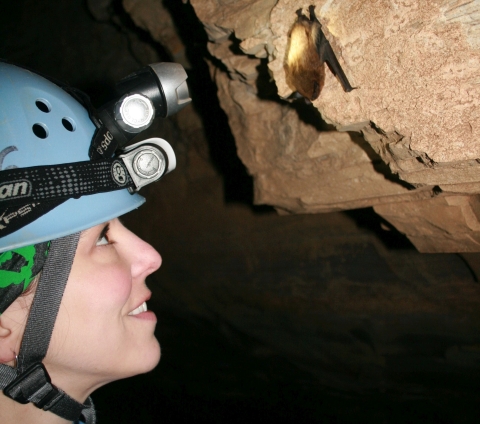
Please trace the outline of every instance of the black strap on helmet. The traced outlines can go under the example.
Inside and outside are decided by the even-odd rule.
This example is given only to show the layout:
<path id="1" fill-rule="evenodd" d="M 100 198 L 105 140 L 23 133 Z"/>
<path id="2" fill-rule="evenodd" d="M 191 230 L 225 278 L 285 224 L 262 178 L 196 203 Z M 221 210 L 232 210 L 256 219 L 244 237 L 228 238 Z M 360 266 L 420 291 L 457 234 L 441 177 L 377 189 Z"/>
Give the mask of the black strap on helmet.
<path id="1" fill-rule="evenodd" d="M 65 200 L 69 198 L 78 198 L 84 195 L 106 192 L 127 188 L 134 188 L 134 184 L 125 166 L 121 160 L 111 158 L 111 159 L 29 167 L 8 169 L 0 172 L 0 207 L 5 204 L 9 206 L 14 206 L 37 202 L 46 202 L 54 200 Z"/>
<path id="2" fill-rule="evenodd" d="M 109 192 L 126 188 L 132 194 L 145 185 L 158 180 L 169 170 L 170 158 L 164 148 L 172 149 L 165 140 L 152 138 L 135 144 L 123 150 L 121 154 L 111 158 L 60 164 L 8 169 L 0 171 L 0 238 L 12 233 L 37 219 L 70 198 L 77 198 L 86 195 Z M 173 149 L 170 156 L 174 159 Z"/>
<path id="3" fill-rule="evenodd" d="M 0 172 L 0 238 L 14 232 L 37 219 L 70 198 L 78 198 L 84 195 L 112 191 L 127 188 L 134 189 L 134 184 L 122 161 L 113 159 L 79 162 L 66 164 L 8 169 Z"/>
<path id="4" fill-rule="evenodd" d="M 38 407 L 46 411 L 50 411 L 61 417 L 71 421 L 78 420 L 82 414 L 86 424 L 95 424 L 96 418 L 93 404 L 90 398 L 83 404 L 78 402 L 53 385 L 48 374 L 42 362 L 48 350 L 53 329 L 75 254 L 79 238 L 79 233 L 51 241 L 50 251 L 40 278 L 31 308 L 19 354 L 16 370 L 4 364 L 0 364 L 0 386 L 6 396 L 10 397 L 20 403 L 33 403 Z"/>

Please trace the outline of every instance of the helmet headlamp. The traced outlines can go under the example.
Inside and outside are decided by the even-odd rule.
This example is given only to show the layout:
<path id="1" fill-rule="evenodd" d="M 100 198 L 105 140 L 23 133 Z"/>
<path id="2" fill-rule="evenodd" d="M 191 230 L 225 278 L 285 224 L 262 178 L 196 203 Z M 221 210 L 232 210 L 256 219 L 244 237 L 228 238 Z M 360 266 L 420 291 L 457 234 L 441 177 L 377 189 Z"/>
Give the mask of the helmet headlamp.
<path id="1" fill-rule="evenodd" d="M 172 63 L 156 63 L 143 68 L 121 80 L 116 84 L 119 100 L 109 102 L 95 111 L 90 110 L 91 117 L 97 128 L 91 144 L 89 154 L 92 159 L 111 157 L 117 149 L 126 145 L 135 136 L 149 127 L 155 117 L 168 117 L 179 111 L 191 101 L 186 81 L 187 75 L 184 69 L 180 64 Z"/>
<path id="2" fill-rule="evenodd" d="M 144 186 L 159 179 L 164 175 L 174 169 L 176 165 L 175 153 L 168 142 L 160 138 L 153 138 L 128 146 L 127 143 L 150 126 L 156 116 L 167 117 L 179 111 L 191 101 L 186 82 L 187 74 L 181 65 L 173 63 L 160 63 L 150 65 L 123 79 L 117 85 L 118 97 L 95 110 L 84 93 L 69 87 L 59 85 L 87 108 L 90 118 L 96 128 L 91 141 L 88 155 L 91 160 L 27 167 L 10 167 L 0 171 L 0 238 L 13 233 L 53 210 L 68 199 L 99 193 L 105 193 L 127 188 L 130 193 L 134 193 Z"/>

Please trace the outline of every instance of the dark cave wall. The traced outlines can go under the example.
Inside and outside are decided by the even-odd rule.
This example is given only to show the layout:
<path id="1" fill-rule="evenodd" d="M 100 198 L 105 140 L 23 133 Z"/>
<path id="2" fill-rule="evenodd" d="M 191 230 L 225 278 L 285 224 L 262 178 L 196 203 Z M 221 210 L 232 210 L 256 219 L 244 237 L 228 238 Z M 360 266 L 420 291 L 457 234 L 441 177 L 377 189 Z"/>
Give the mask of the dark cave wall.
<path id="1" fill-rule="evenodd" d="M 172 142 L 178 157 L 177 171 L 144 191 L 148 203 L 124 218 L 129 227 L 155 246 L 163 256 L 162 269 L 148 280 L 154 294 L 149 306 L 159 317 L 157 334 L 162 346 L 162 362 L 153 373 L 104 387 L 95 397 L 102 423 L 125 421 L 158 422 L 158 416 L 170 422 L 259 422 L 273 417 L 278 422 L 402 422 L 474 422 L 480 394 L 480 286 L 478 280 L 478 255 L 419 254 L 405 238 L 368 209 L 343 213 L 279 217 L 272 209 L 252 206 L 252 181 L 235 155 L 236 149 L 207 70 L 196 39 L 185 38 L 186 56 L 196 55 L 188 72 L 195 105 L 169 120 L 159 121 L 151 132 Z M 98 105 L 111 95 L 114 82 L 142 65 L 167 58 L 169 53 L 142 30 L 137 30 L 117 1 L 103 22 L 94 21 L 83 1 L 37 3 L 25 0 L 10 4 L 0 16 L 0 56 L 67 81 L 89 93 Z M 179 3 L 169 9 L 192 16 L 191 7 Z"/>

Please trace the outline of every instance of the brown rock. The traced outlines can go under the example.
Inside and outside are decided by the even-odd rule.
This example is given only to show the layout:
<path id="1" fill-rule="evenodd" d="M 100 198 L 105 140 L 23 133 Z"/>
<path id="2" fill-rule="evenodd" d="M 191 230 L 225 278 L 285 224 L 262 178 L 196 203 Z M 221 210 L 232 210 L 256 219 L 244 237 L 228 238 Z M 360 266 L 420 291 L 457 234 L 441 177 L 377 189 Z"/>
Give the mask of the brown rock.
<path id="1" fill-rule="evenodd" d="M 209 36 L 209 52 L 222 63 L 221 67 L 209 64 L 218 87 L 219 100 L 228 117 L 240 157 L 255 180 L 255 202 L 273 205 L 280 211 L 307 213 L 372 206 L 384 213 L 393 201 L 397 205 L 404 201 L 419 202 L 427 208 L 443 208 L 439 200 L 429 200 L 438 186 L 445 193 L 475 195 L 480 188 L 480 143 L 480 126 L 478 70 L 480 63 L 478 19 L 479 6 L 471 1 L 461 5 L 458 1 L 396 2 L 382 0 L 378 2 L 318 0 L 314 4 L 323 29 L 355 90 L 346 94 L 328 69 L 323 91 L 312 107 L 317 108 L 325 121 L 344 131 L 361 131 L 365 140 L 351 134 L 321 133 L 320 123 L 306 124 L 303 112 L 281 100 L 292 92 L 286 84 L 284 66 L 288 32 L 296 18 L 295 11 L 300 7 L 307 8 L 309 3 L 300 4 L 294 0 L 241 0 L 233 2 L 225 0 L 192 0 L 191 4 Z M 160 3 L 124 0 L 125 6 L 138 24 L 147 29 L 159 40 L 163 13 Z M 447 219 L 458 219 L 458 235 L 439 232 L 446 241 L 429 247 L 419 242 L 422 250 L 452 249 L 455 244 L 461 251 L 464 240 L 463 211 Z M 427 228 L 419 220 L 408 220 L 401 225 L 402 231 L 421 240 L 420 233 Z M 272 88 L 267 72 L 273 80 L 279 97 L 263 94 Z M 442 223 L 439 228 L 447 228 L 451 221 Z M 426 233 L 422 243 L 432 238 Z M 476 243 L 467 243 L 469 251 Z M 440 212 L 437 217 L 448 217 Z"/>
<path id="2" fill-rule="evenodd" d="M 406 234 L 420 252 L 478 252 L 480 248 L 480 197 L 464 195 L 447 195 L 437 197 L 433 199 L 378 205 L 374 207 L 375 211 L 381 215 L 401 231 Z"/>
<path id="3" fill-rule="evenodd" d="M 179 36 L 171 15 L 169 11 L 163 6 L 162 2 L 154 0 L 123 0 L 123 6 L 133 19 L 136 25 L 145 30 L 149 31 L 153 39 L 161 44 L 171 55 L 173 60 L 181 64 L 186 68 L 190 67 L 189 61 L 185 55 L 185 47 Z"/>

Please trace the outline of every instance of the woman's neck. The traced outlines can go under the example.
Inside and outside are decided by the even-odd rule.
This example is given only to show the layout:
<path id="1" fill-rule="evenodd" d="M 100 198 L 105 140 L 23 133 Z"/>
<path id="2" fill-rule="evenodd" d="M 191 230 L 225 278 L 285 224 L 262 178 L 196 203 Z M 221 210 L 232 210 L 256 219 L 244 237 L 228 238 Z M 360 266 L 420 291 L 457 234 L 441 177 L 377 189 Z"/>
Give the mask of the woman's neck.
<path id="1" fill-rule="evenodd" d="M 5 424 L 29 424 L 33 423 L 38 424 L 71 424 L 71 421 L 66 420 L 50 412 L 41 410 L 31 403 L 25 405 L 18 403 L 7 397 L 2 393 L 0 391 L 0 423 Z"/>

